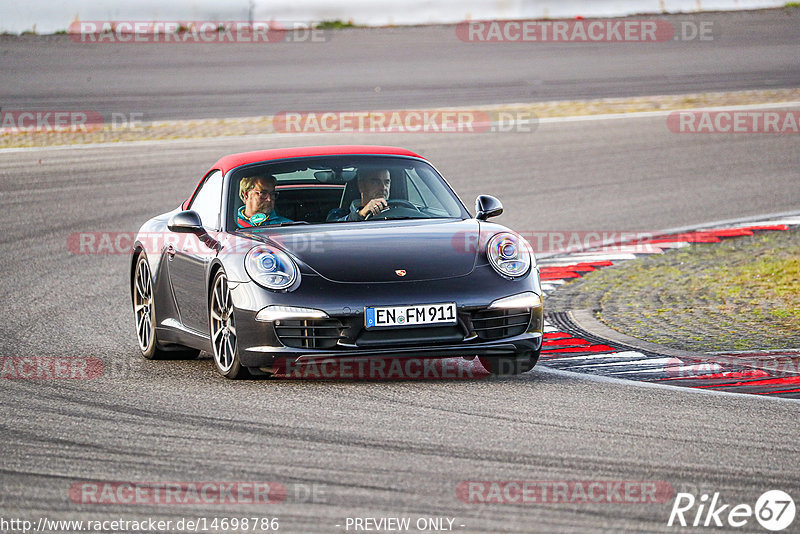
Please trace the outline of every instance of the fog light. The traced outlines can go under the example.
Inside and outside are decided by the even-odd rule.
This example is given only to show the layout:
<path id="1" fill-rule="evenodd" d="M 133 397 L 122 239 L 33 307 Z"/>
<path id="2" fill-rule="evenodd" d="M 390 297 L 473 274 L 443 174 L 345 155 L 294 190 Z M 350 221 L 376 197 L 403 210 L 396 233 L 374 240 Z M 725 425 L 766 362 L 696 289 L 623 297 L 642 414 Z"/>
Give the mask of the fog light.
<path id="1" fill-rule="evenodd" d="M 286 319 L 319 319 L 330 318 L 324 311 L 314 309 L 297 307 L 283 306 L 275 306 L 269 306 L 259 311 L 256 316 L 256 321 L 271 322 Z"/>
<path id="2" fill-rule="evenodd" d="M 543 303 L 541 296 L 531 292 L 527 292 L 499 299 L 494 301 L 489 305 L 488 309 L 525 309 L 541 307 Z"/>

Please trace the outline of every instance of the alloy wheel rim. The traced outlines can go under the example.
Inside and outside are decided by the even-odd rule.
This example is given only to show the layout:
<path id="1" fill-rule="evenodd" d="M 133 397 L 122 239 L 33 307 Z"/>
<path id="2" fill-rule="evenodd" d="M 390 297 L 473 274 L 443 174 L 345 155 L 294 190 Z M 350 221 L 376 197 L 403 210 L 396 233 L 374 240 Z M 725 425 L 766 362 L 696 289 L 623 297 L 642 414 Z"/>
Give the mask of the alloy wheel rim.
<path id="1" fill-rule="evenodd" d="M 218 277 L 212 292 L 211 307 L 211 328 L 212 344 L 214 348 L 214 356 L 216 364 L 223 373 L 228 372 L 233 367 L 236 343 L 236 331 L 234 322 L 232 302 L 226 276 L 223 274 Z"/>
<path id="2" fill-rule="evenodd" d="M 153 337 L 153 315 L 152 282 L 149 267 L 145 258 L 141 258 L 136 269 L 136 274 L 134 282 L 134 308 L 138 342 L 142 352 L 146 352 L 150 347 Z"/>

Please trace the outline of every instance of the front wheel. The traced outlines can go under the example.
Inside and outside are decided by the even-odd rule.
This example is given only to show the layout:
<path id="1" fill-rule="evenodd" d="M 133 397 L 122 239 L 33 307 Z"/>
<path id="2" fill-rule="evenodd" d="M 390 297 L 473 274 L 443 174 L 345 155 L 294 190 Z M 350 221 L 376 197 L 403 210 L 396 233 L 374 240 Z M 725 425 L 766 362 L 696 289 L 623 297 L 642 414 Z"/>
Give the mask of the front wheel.
<path id="1" fill-rule="evenodd" d="M 493 375 L 504 376 L 521 374 L 531 370 L 535 365 L 540 355 L 540 351 L 524 351 L 510 357 L 479 357 L 480 362 L 487 371 Z"/>
<path id="2" fill-rule="evenodd" d="M 211 295 L 209 302 L 210 330 L 215 366 L 219 373 L 229 379 L 243 378 L 248 374 L 246 368 L 242 367 L 239 357 L 233 305 L 227 278 L 224 272 L 220 270 L 213 279 Z"/>

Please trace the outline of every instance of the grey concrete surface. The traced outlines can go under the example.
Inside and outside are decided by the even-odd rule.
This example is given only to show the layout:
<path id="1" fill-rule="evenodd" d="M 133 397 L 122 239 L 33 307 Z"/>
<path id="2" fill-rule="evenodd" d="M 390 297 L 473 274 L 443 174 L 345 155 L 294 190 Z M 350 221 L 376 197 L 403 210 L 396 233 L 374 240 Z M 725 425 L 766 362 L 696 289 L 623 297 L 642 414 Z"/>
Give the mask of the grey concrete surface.
<path id="1" fill-rule="evenodd" d="M 797 36 L 800 9 L 781 9 L 752 13 L 710 13 L 665 17 L 670 23 L 710 24 L 712 40 L 656 43 L 469 43 L 459 40 L 454 26 L 358 29 L 329 32 L 324 42 L 286 42 L 270 44 L 79 44 L 64 35 L 44 37 L 0 37 L 0 105 L 5 110 L 88 110 L 100 112 L 109 120 L 111 113 L 141 113 L 144 120 L 264 115 L 287 111 L 423 108 L 502 103 L 792 87 L 800 86 L 800 41 Z"/>
<path id="2" fill-rule="evenodd" d="M 456 487 L 464 480 L 655 480 L 698 496 L 720 492 L 724 503 L 754 503 L 764 491 L 778 488 L 800 497 L 797 436 L 798 402 L 642 386 L 536 369 L 519 377 L 462 381 L 389 382 L 227 381 L 217 376 L 209 360 L 149 362 L 138 356 L 127 288 L 127 256 L 70 253 L 66 242 L 74 232 L 135 231 L 146 218 L 176 206 L 219 155 L 256 148 L 331 143 L 394 144 L 411 148 L 430 158 L 470 206 L 477 193 L 492 193 L 503 199 L 507 212 L 498 220 L 519 230 L 648 230 L 798 208 L 799 193 L 797 139 L 781 135 L 695 136 L 670 134 L 664 118 L 657 118 L 545 124 L 532 134 L 372 135 L 304 135 L 242 140 L 210 140 L 62 149 L 0 152 L 0 195 L 2 318 L 0 322 L 0 356 L 93 356 L 103 360 L 105 374 L 94 380 L 54 381 L 3 380 L 0 389 L 0 433 L 3 443 L 0 488 L 0 511 L 4 518 L 101 519 L 262 516 L 279 517 L 284 532 L 343 532 L 346 517 L 452 517 L 458 532 L 665 532 L 672 504 L 467 504 L 456 498 Z M 326 493 L 311 503 L 291 495 L 285 503 L 267 506 L 74 504 L 68 494 L 74 483 L 100 480 L 149 482 L 278 481 L 290 488 L 319 483 Z M 760 528 L 751 518 L 747 532 Z"/>

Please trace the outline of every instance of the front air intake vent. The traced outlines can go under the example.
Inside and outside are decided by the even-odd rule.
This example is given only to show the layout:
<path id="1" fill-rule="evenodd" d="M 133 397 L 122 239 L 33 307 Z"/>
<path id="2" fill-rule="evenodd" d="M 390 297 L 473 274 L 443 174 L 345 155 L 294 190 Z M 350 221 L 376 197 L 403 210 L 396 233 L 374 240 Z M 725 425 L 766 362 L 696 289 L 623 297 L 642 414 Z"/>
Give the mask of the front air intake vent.
<path id="1" fill-rule="evenodd" d="M 342 323 L 336 319 L 301 319 L 299 320 L 281 320 L 275 322 L 275 331 L 278 338 L 285 346 L 295 348 L 328 349 L 335 347 L 340 339 L 344 339 Z"/>
<path id="2" fill-rule="evenodd" d="M 510 310 L 483 310 L 472 313 L 472 326 L 473 330 L 478 337 L 483 340 L 493 340 L 506 338 L 516 336 L 525 332 L 531 320 L 531 312 L 527 309 Z"/>

